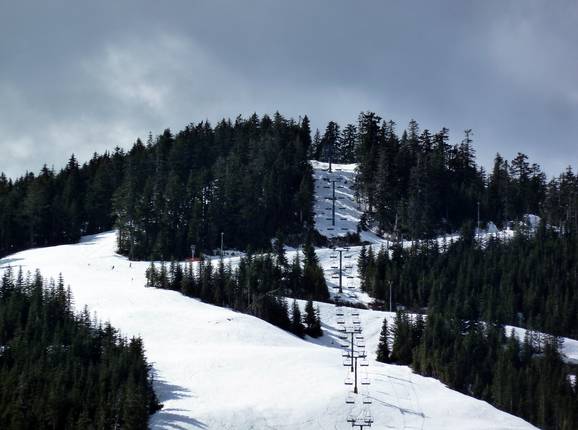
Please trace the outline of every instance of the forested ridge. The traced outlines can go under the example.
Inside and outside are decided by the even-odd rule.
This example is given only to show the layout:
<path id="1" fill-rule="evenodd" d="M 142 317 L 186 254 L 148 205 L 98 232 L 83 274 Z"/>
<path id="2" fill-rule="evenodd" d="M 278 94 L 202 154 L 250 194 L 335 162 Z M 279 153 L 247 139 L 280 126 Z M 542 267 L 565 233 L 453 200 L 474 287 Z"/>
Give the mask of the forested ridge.
<path id="1" fill-rule="evenodd" d="M 357 122 L 341 128 L 336 122 L 329 122 L 323 134 L 316 132 L 312 140 L 308 117 L 296 121 L 279 115 L 222 120 L 213 127 L 207 121 L 189 125 L 175 134 L 168 130 L 144 143 L 139 139 L 128 152 L 117 148 L 112 153 L 96 154 L 81 167 L 73 155 L 64 169 L 57 172 L 44 166 L 38 175 L 29 173 L 13 181 L 0 174 L 0 256 L 26 248 L 76 242 L 83 235 L 119 228 L 119 251 L 133 259 L 181 259 L 191 254 L 191 244 L 200 252 L 211 252 L 220 246 L 221 233 L 227 248 L 270 250 L 270 240 L 278 233 L 284 234 L 289 243 L 302 244 L 313 227 L 313 184 L 309 159 L 358 163 L 356 183 L 357 199 L 365 211 L 359 228 L 370 228 L 382 234 L 415 240 L 458 231 L 466 221 L 494 222 L 499 228 L 530 213 L 540 215 L 547 223 L 561 227 L 578 222 L 578 180 L 571 168 L 548 181 L 539 166 L 520 153 L 510 162 L 497 155 L 491 173 L 477 165 L 471 130 L 456 144 L 449 144 L 449 131 L 445 128 L 433 133 L 413 121 L 398 135 L 395 122 L 382 120 L 376 113 L 366 112 L 359 115 Z"/>
<path id="2" fill-rule="evenodd" d="M 322 161 L 357 163 L 357 196 L 365 211 L 361 227 L 410 240 L 429 238 L 458 231 L 466 221 L 477 221 L 479 204 L 479 216 L 482 226 L 491 221 L 501 228 L 509 221 L 521 220 L 525 214 L 536 214 L 552 225 L 561 226 L 578 223 L 578 179 L 570 166 L 565 171 L 549 180 L 538 164 L 530 162 L 525 154 L 519 152 L 510 162 L 497 153 L 491 171 L 487 171 L 477 163 L 473 132 L 467 129 L 463 138 L 458 138 L 456 143 L 450 143 L 449 129 L 445 128 L 434 132 L 427 129 L 421 130 L 418 123 L 413 119 L 399 135 L 395 122 L 384 120 L 373 112 L 360 113 L 356 124 L 349 124 L 343 128 L 331 121 L 323 134 L 316 132 L 312 142 L 311 156 Z"/>
<path id="3" fill-rule="evenodd" d="M 74 314 L 70 292 L 65 287 L 62 278 L 55 283 L 45 281 L 38 271 L 34 276 L 13 273 L 10 267 L 4 271 L 0 284 L 0 429 L 105 429 L 118 428 L 140 430 L 147 427 L 148 417 L 160 407 L 152 387 L 151 368 L 145 359 L 143 343 L 140 338 L 125 339 L 109 324 L 96 323 L 87 310 L 79 314 Z"/>
<path id="4" fill-rule="evenodd" d="M 26 248 L 76 242 L 83 235 L 108 230 L 116 226 L 119 231 L 119 251 L 132 259 L 181 259 L 191 255 L 191 245 L 195 245 L 198 252 L 210 252 L 219 247 L 222 233 L 227 248 L 270 249 L 270 239 L 281 233 L 289 240 L 302 243 L 313 225 L 313 185 L 310 165 L 307 159 L 310 142 L 309 120 L 305 117 L 298 122 L 286 119 L 278 113 L 271 117 L 254 115 L 247 119 L 223 120 L 213 127 L 207 122 L 192 124 L 175 134 L 168 130 L 154 139 L 151 135 L 145 144 L 139 139 L 128 152 L 117 148 L 113 153 L 97 154 L 81 167 L 73 155 L 64 169 L 57 172 L 44 166 L 38 175 L 29 173 L 13 181 L 0 174 L 0 256 Z"/>

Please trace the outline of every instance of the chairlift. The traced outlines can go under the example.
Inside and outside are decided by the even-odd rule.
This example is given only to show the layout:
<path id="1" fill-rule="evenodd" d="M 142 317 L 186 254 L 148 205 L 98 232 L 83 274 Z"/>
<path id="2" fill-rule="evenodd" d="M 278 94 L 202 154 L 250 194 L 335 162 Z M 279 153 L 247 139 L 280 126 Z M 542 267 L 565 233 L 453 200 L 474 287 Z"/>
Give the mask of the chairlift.
<path id="1" fill-rule="evenodd" d="M 331 269 L 334 269 L 336 270 L 340 267 L 336 266 L 331 266 Z"/>
<path id="2" fill-rule="evenodd" d="M 349 356 L 349 358 L 344 358 L 343 361 L 343 366 L 346 367 L 351 367 L 352 365 L 352 360 Z"/>
<path id="3" fill-rule="evenodd" d="M 336 254 L 332 254 L 331 253 L 330 258 L 333 259 L 337 258 L 337 255 Z"/>
<path id="4" fill-rule="evenodd" d="M 345 320 L 343 319 L 339 319 L 335 322 L 337 322 L 337 324 L 345 324 Z"/>
<path id="5" fill-rule="evenodd" d="M 332 231 L 335 229 L 332 227 L 328 227 L 327 230 Z"/>
<path id="6" fill-rule="evenodd" d="M 346 227 L 341 227 L 341 230 L 344 231 L 350 230 Z"/>
<path id="7" fill-rule="evenodd" d="M 348 374 L 344 381 L 344 384 L 347 385 L 353 385 L 353 381 L 354 382 L 352 377 L 351 374 Z"/>
<path id="8" fill-rule="evenodd" d="M 361 322 L 359 319 L 355 319 L 352 321 L 354 325 L 358 325 L 362 323 Z"/>
<path id="9" fill-rule="evenodd" d="M 361 385 L 370 385 L 370 381 L 369 377 L 365 376 L 363 376 L 360 381 Z"/>
<path id="10" fill-rule="evenodd" d="M 360 363 L 358 364 L 362 367 L 367 367 L 369 366 L 369 362 L 366 357 L 364 351 L 364 355 Z"/>
<path id="11" fill-rule="evenodd" d="M 351 275 L 347 275 L 347 279 L 354 279 L 354 276 Z M 351 288 L 355 288 L 352 286 L 348 287 Z"/>
<path id="12" fill-rule="evenodd" d="M 360 348 L 365 348 L 366 345 L 364 340 L 362 341 L 358 341 L 357 343 L 357 347 Z"/>
<path id="13" fill-rule="evenodd" d="M 374 422 L 373 418 L 369 412 L 368 410 L 367 414 L 363 418 L 364 423 L 368 425 L 370 425 Z"/>
<path id="14" fill-rule="evenodd" d="M 334 279 L 338 279 L 339 277 L 339 275 L 332 275 L 331 278 Z"/>
<path id="15" fill-rule="evenodd" d="M 348 394 L 345 401 L 346 404 L 355 404 L 355 397 L 352 393 L 348 393 Z"/>
<path id="16" fill-rule="evenodd" d="M 354 317 L 358 317 L 360 314 L 359 310 L 357 309 L 352 309 L 351 311 L 351 315 Z"/>
<path id="17" fill-rule="evenodd" d="M 363 397 L 363 401 L 362 401 L 364 405 L 371 405 L 372 403 L 372 399 L 367 395 Z"/>

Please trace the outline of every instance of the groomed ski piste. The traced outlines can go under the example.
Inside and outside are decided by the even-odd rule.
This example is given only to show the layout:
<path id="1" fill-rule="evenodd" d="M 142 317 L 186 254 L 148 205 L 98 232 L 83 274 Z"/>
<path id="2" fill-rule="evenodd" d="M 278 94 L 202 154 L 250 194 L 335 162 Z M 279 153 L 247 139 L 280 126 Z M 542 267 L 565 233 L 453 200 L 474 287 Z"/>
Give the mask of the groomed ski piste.
<path id="1" fill-rule="evenodd" d="M 350 419 L 371 416 L 371 429 L 529 429 L 534 427 L 521 419 L 501 411 L 486 403 L 449 389 L 437 380 L 416 375 L 406 366 L 386 365 L 375 361 L 375 353 L 384 316 L 392 323 L 394 314 L 343 307 L 343 317 L 333 304 L 318 303 L 325 334 L 322 338 L 302 340 L 257 318 L 200 302 L 175 292 L 144 287 L 147 262 L 131 262 L 115 253 L 116 243 L 115 231 L 84 237 L 79 244 L 27 250 L 0 260 L 0 269 L 10 266 L 32 272 L 38 268 L 46 278 L 62 274 L 73 295 L 75 307 L 81 311 L 86 305 L 102 321 L 109 321 L 126 336 L 142 336 L 148 359 L 154 366 L 156 392 L 165 407 L 150 418 L 151 429 L 191 430 L 196 429 L 351 429 Z M 351 386 L 344 384 L 349 374 L 342 330 L 344 326 L 362 328 L 366 367 L 360 368 L 360 380 L 368 381 L 370 385 L 360 385 L 360 395 L 351 396 Z M 360 292 L 355 266 L 358 250 L 353 248 L 346 252 L 352 265 L 345 270 L 353 277 L 344 279 L 343 290 L 349 292 L 351 301 L 368 302 L 369 298 Z M 319 249 L 318 253 L 333 295 L 337 294 L 337 281 L 334 277 L 335 253 L 329 249 Z M 564 352 L 571 358 L 578 359 L 578 342 L 567 339 L 564 343 Z M 356 231 L 355 206 L 351 206 L 346 226 Z M 317 186 L 327 172 L 317 165 L 315 171 Z M 344 166 L 342 171 L 353 174 L 353 168 Z M 370 241 L 379 245 L 377 236 Z M 346 403 L 353 396 L 355 404 Z M 318 223 L 323 234 L 324 223 Z"/>

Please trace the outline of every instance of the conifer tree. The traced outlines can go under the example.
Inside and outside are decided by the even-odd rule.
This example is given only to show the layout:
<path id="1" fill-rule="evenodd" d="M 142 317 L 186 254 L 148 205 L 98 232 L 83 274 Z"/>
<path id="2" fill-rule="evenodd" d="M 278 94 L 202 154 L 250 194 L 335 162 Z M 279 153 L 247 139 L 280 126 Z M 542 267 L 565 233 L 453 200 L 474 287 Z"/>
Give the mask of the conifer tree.
<path id="1" fill-rule="evenodd" d="M 389 337 L 389 332 L 387 324 L 387 320 L 388 319 L 384 318 L 378 346 L 377 351 L 377 360 L 384 363 L 388 363 L 390 360 Z"/>

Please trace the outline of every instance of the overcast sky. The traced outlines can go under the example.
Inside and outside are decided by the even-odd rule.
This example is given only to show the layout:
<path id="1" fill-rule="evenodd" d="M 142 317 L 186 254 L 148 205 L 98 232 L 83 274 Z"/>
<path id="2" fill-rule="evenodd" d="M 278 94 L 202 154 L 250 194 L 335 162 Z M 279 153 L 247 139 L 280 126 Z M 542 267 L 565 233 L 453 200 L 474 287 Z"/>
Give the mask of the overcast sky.
<path id="1" fill-rule="evenodd" d="M 139 137 L 160 133 L 166 126 L 178 131 L 190 122 L 278 111 L 287 116 L 309 115 L 314 127 L 323 128 L 327 121 L 355 122 L 359 111 L 371 110 L 396 122 L 401 131 L 412 117 L 432 131 L 448 126 L 452 144 L 461 141 L 464 128 L 472 128 L 479 161 L 489 168 L 496 151 L 510 159 L 519 151 L 527 154 L 551 175 L 578 164 L 578 2 L 574 0 L 546 1 L 430 1 L 341 0 L 185 1 L 52 1 L 0 0 L 0 170 L 11 176 L 39 170 L 44 163 L 59 169 L 73 152 L 84 162 L 93 154 L 119 146 L 127 148 Z"/>

